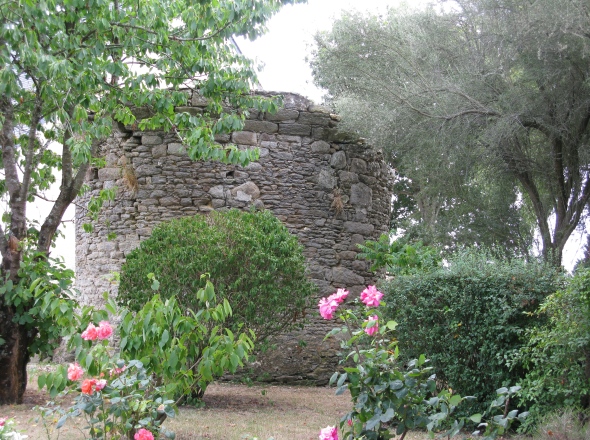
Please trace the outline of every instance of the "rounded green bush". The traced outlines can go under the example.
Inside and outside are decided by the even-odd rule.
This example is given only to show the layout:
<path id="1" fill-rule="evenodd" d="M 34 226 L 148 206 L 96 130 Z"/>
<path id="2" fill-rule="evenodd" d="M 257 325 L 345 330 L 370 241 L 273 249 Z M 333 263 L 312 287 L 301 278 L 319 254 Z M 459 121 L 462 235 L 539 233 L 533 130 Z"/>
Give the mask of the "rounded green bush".
<path id="1" fill-rule="evenodd" d="M 544 322 L 534 313 L 545 298 L 560 287 L 561 277 L 557 270 L 548 266 L 516 260 L 510 262 L 496 259 L 483 252 L 472 251 L 458 254 L 449 260 L 447 266 L 435 271 L 396 277 L 382 285 L 386 303 L 388 317 L 398 322 L 397 328 L 400 351 L 406 359 L 412 359 L 423 353 L 431 359 L 440 387 L 449 387 L 461 394 L 475 396 L 476 400 L 463 404 L 460 409 L 467 415 L 485 411 L 496 396 L 496 388 L 518 384 L 524 376 L 523 368 L 510 368 L 505 361 L 527 343 L 526 330 Z"/>
<path id="2" fill-rule="evenodd" d="M 148 274 L 153 273 L 160 284 L 159 293 L 164 298 L 175 296 L 183 307 L 195 309 L 199 306 L 195 294 L 199 288 L 204 286 L 202 275 L 207 274 L 219 296 L 228 300 L 233 310 L 233 316 L 226 321 L 227 327 L 233 330 L 238 329 L 241 324 L 254 331 L 259 340 L 299 326 L 298 319 L 303 316 L 307 300 L 317 287 L 305 277 L 305 260 L 296 237 L 269 211 L 245 212 L 233 209 L 225 212 L 217 212 L 178 219 L 162 223 L 154 229 L 151 237 L 141 243 L 140 247 L 131 252 L 122 268 L 118 302 L 138 311 L 153 295 Z"/>

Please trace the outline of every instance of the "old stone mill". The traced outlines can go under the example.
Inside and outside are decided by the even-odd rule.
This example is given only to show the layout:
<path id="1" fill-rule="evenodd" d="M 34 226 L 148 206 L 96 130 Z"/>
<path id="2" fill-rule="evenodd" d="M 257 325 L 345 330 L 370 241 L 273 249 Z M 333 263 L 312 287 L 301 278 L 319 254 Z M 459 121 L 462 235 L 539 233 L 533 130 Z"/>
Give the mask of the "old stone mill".
<path id="1" fill-rule="evenodd" d="M 215 139 L 222 144 L 231 142 L 239 147 L 259 147 L 260 160 L 245 167 L 191 161 L 177 138 L 172 133 L 135 131 L 121 128 L 103 145 L 101 153 L 106 161 L 106 167 L 91 170 L 86 180 L 91 189 L 78 202 L 82 205 L 102 189 L 117 187 L 117 198 L 103 208 L 92 232 L 84 232 L 82 224 L 90 221 L 82 209 L 76 212 L 76 261 L 77 285 L 85 303 L 100 304 L 105 290 L 116 295 L 116 287 L 110 281 L 110 273 L 119 270 L 127 254 L 150 236 L 153 227 L 163 220 L 233 208 L 248 209 L 253 205 L 260 209 L 268 209 L 284 223 L 304 247 L 309 278 L 318 286 L 319 298 L 331 294 L 339 287 L 346 287 L 355 295 L 375 280 L 365 261 L 357 259 L 357 244 L 372 239 L 387 231 L 391 198 L 390 171 L 381 153 L 360 139 L 339 129 L 338 116 L 298 95 L 284 94 L 284 106 L 275 114 L 251 112 L 243 130 Z M 321 342 L 330 325 L 318 318 L 315 307 L 308 315 L 310 321 L 303 330 L 284 335 L 276 341 L 278 348 L 258 357 L 254 369 L 270 380 L 279 382 L 324 383 L 333 372 L 337 359 L 337 344 L 333 341 Z M 194 95 L 181 110 L 197 113 L 207 104 Z M 108 232 L 116 233 L 116 238 L 110 241 L 105 239 Z M 129 175 L 133 175 L 133 185 L 129 185 Z"/>

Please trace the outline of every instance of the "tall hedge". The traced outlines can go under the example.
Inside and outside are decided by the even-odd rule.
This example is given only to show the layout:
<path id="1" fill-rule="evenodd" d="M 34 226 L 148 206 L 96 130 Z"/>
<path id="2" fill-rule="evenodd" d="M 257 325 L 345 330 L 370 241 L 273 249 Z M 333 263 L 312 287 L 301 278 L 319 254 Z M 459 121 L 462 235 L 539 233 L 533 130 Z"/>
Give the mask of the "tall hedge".
<path id="1" fill-rule="evenodd" d="M 237 329 L 242 323 L 247 328 L 254 330 L 259 340 L 300 325 L 298 319 L 303 316 L 307 300 L 316 288 L 305 276 L 305 260 L 296 237 L 269 211 L 245 212 L 233 209 L 226 212 L 217 212 L 178 219 L 162 223 L 153 230 L 152 236 L 129 254 L 122 268 L 118 299 L 120 304 L 138 310 L 150 299 L 153 293 L 147 275 L 152 272 L 160 283 L 159 294 L 165 298 L 175 295 L 182 306 L 193 309 L 199 306 L 194 293 L 205 284 L 201 275 L 208 274 L 218 296 L 228 299 L 234 314 L 226 323 L 230 329 Z"/>
<path id="2" fill-rule="evenodd" d="M 495 390 L 505 385 L 516 385 L 525 374 L 521 369 L 508 369 L 505 358 L 526 344 L 525 329 L 541 324 L 540 318 L 533 314 L 545 297 L 558 290 L 560 277 L 555 269 L 541 264 L 518 261 L 509 262 L 496 260 L 484 254 L 464 253 L 453 258 L 446 267 L 433 272 L 407 276 L 399 276 L 383 284 L 388 314 L 399 323 L 398 332 L 400 351 L 408 359 L 416 358 L 423 353 L 429 357 L 436 372 L 440 387 L 449 387 L 464 395 L 476 396 L 477 400 L 463 406 L 464 412 L 483 411 L 495 397 Z"/>

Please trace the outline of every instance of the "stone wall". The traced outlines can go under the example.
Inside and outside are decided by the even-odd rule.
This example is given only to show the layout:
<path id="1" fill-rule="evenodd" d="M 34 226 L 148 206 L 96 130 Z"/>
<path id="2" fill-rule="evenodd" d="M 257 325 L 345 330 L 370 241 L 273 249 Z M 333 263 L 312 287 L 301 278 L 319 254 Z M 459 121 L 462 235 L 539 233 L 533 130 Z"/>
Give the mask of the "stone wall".
<path id="1" fill-rule="evenodd" d="M 219 143 L 232 142 L 240 147 L 260 147 L 260 160 L 245 167 L 190 161 L 182 145 L 173 134 L 159 132 L 119 131 L 102 147 L 107 166 L 90 171 L 87 182 L 91 190 L 78 201 L 82 206 L 103 188 L 118 187 L 117 199 L 104 207 L 92 233 L 83 232 L 82 224 L 89 221 L 79 208 L 76 215 L 76 262 L 77 284 L 86 303 L 100 304 L 104 290 L 116 294 L 116 287 L 109 282 L 109 273 L 119 270 L 127 254 L 149 236 L 153 227 L 163 220 L 231 208 L 248 209 L 251 205 L 270 210 L 296 235 L 305 249 L 309 276 L 319 286 L 319 298 L 333 293 L 337 287 L 347 287 L 354 295 L 375 281 L 365 261 L 356 259 L 358 243 L 377 238 L 387 230 L 391 197 L 390 172 L 380 152 L 338 130 L 338 116 L 298 95 L 285 94 L 285 106 L 274 115 L 251 112 L 243 131 L 220 137 Z M 282 336 L 275 342 L 279 348 L 259 357 L 251 367 L 255 375 L 276 381 L 324 383 L 335 369 L 337 345 L 334 341 L 321 342 L 331 323 L 318 319 L 315 299 L 305 329 Z M 193 98 L 182 111 L 200 112 L 201 101 Z M 111 232 L 117 235 L 111 242 L 105 238 Z"/>

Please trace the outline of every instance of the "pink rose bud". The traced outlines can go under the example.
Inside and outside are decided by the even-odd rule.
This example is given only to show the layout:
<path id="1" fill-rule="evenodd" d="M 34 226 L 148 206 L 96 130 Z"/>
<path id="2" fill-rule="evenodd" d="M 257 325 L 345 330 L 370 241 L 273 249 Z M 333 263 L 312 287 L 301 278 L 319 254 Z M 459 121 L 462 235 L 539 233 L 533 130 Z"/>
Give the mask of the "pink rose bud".
<path id="1" fill-rule="evenodd" d="M 378 323 L 377 323 L 371 327 L 366 327 L 364 330 L 367 335 L 371 336 L 378 332 Z M 378 321 L 378 317 L 377 315 L 373 315 L 368 318 L 369 319 L 364 321 L 367 322 L 367 323 L 371 321 Z"/>

